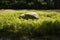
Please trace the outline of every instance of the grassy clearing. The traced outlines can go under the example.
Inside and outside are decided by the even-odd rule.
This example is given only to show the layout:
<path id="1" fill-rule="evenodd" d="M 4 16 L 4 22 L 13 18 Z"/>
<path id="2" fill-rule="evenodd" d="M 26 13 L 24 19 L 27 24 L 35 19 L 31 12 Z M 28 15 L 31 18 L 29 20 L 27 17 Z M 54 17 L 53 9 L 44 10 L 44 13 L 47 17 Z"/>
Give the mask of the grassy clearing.
<path id="1" fill-rule="evenodd" d="M 2 35 L 5 36 L 7 35 L 8 36 L 16 35 L 16 36 L 20 35 L 18 36 L 24 35 L 28 35 L 33 37 L 37 37 L 43 35 L 41 36 L 46 35 L 54 35 L 58 34 L 59 36 L 60 30 L 60 16 L 59 12 L 54 11 L 52 10 L 53 11 L 49 10 L 0 10 L 0 34 L 1 34 L 0 36 L 2 36 Z M 30 12 L 31 11 L 35 11 L 38 15 L 39 13 L 40 19 L 36 20 L 30 20 L 32 19 L 27 20 L 23 19 L 19 19 L 20 14 L 28 12 Z M 10 34 L 11 32 L 12 34 Z M 10 35 L 8 35 L 9 33 Z M 4 33 L 5 33 L 6 34 L 4 34 Z"/>

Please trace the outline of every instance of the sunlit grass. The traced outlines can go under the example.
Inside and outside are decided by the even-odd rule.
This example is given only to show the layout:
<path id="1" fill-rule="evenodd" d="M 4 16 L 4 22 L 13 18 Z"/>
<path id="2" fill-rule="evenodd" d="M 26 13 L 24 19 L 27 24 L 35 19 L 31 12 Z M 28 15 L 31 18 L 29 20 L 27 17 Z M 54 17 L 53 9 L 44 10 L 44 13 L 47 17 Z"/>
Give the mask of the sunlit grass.
<path id="1" fill-rule="evenodd" d="M 55 29 L 53 28 L 55 28 L 59 29 L 60 27 L 59 28 L 60 24 L 60 16 L 59 12 L 57 12 L 49 10 L 0 10 L 0 28 L 1 30 L 6 29 L 6 31 L 10 31 L 13 30 L 14 32 L 18 32 L 19 30 L 20 33 L 29 34 L 33 35 L 36 30 L 36 32 L 37 34 L 41 32 L 41 34 L 43 34 L 46 33 L 44 34 L 49 33 L 49 30 L 52 34 L 54 30 L 55 31 Z M 31 12 L 32 11 L 36 12 L 39 16 L 40 18 L 37 20 L 33 20 L 31 19 L 27 20 L 23 19 L 19 19 L 19 16 L 24 13 Z M 47 32 L 47 30 L 48 30 L 48 31 Z M 58 32 L 59 32 L 59 31 L 58 30 Z M 56 32 L 54 32 L 54 33 L 55 33 Z"/>

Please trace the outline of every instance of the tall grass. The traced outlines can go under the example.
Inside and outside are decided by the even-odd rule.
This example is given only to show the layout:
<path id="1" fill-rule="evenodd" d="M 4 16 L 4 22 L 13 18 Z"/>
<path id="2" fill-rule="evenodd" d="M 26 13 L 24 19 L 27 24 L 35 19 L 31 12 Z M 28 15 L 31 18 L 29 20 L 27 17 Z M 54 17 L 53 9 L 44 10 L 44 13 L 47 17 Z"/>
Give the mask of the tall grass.
<path id="1" fill-rule="evenodd" d="M 0 36 L 3 36 L 1 35 L 6 36 L 8 35 L 9 36 L 16 35 L 14 36 L 19 35 L 17 36 L 21 35 L 19 36 L 24 35 L 28 35 L 34 37 L 38 36 L 37 37 L 39 36 L 48 35 L 54 35 L 58 34 L 59 36 L 60 30 L 60 14 L 56 12 L 52 11 L 42 11 L 44 10 L 41 11 L 37 10 L 39 11 L 33 10 L 17 10 L 19 11 L 15 10 L 14 11 L 12 10 L 13 11 L 9 10 L 2 10 L 4 11 L 0 11 Z M 34 11 L 38 14 L 40 18 L 37 20 L 31 20 L 33 19 L 26 20 L 21 18 L 20 20 L 19 17 L 22 13 L 31 12 L 29 11 Z M 10 34 L 11 35 L 9 35 L 9 34 Z"/>

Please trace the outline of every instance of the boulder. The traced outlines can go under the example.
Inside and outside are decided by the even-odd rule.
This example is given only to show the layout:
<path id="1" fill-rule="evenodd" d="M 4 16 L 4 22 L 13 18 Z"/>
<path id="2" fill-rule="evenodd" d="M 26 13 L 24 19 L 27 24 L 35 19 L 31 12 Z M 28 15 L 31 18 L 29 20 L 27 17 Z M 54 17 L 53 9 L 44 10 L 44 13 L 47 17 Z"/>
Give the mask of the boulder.
<path id="1" fill-rule="evenodd" d="M 27 19 L 39 19 L 39 15 L 35 12 L 27 12 L 29 13 L 21 14 L 20 16 L 21 18 L 29 20 Z"/>

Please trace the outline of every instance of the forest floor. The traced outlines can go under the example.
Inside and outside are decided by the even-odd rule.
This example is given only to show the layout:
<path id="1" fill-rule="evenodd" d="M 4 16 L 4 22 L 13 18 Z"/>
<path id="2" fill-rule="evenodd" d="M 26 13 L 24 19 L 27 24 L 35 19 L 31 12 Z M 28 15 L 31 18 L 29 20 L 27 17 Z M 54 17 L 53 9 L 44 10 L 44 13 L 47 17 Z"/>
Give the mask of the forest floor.
<path id="1" fill-rule="evenodd" d="M 15 31 L 18 30 L 20 28 L 22 33 L 25 31 L 28 30 L 28 27 L 27 26 L 29 26 L 30 29 L 29 29 L 29 31 L 26 31 L 30 33 L 29 31 L 31 30 L 31 27 L 30 27 L 31 25 L 34 25 L 32 26 L 33 29 L 36 28 L 35 30 L 40 30 L 40 29 L 37 29 L 37 27 L 36 26 L 38 25 L 39 28 L 41 23 L 42 24 L 42 26 L 41 25 L 42 29 L 41 30 L 43 30 L 41 33 L 43 33 L 43 36 L 45 34 L 46 29 L 44 30 L 44 28 L 43 27 L 47 26 L 47 22 L 49 24 L 48 26 L 49 26 L 49 27 L 46 27 L 48 29 L 50 27 L 50 24 L 51 24 L 51 26 L 53 26 L 53 24 L 51 24 L 51 22 L 55 22 L 57 20 L 57 22 L 55 24 L 57 24 L 56 28 L 57 28 L 57 30 L 56 31 L 58 31 L 60 33 L 60 30 L 58 31 L 58 29 L 60 28 L 60 24 L 59 24 L 60 23 L 60 14 L 59 14 L 60 13 L 60 10 L 11 10 L 11 9 L 2 9 L 2 10 L 0 10 L 0 30 L 6 28 L 6 30 L 9 30 L 9 29 L 7 29 L 7 27 L 6 26 L 10 26 L 8 28 L 12 29 L 13 28 L 14 29 L 15 28 L 16 30 L 13 31 Z M 23 20 L 18 18 L 20 16 L 20 14 L 22 14 L 22 13 L 26 13 L 26 12 L 32 12 L 32 11 L 38 13 L 40 17 L 40 19 L 36 21 L 36 20 L 33 21 L 33 20 L 25 20 L 23 21 Z M 60 40 L 60 36 L 50 35 L 49 36 L 44 36 L 45 37 L 39 38 L 39 37 L 36 37 L 36 38 L 31 38 L 31 40 Z M 27 27 L 26 29 L 24 29 L 24 31 L 22 31 L 23 27 L 22 26 L 24 26 L 24 28 Z M 13 25 L 12 28 L 10 28 L 11 25 Z M 3 31 L 3 35 L 5 31 Z M 45 23 L 42 22 L 45 21 Z M 54 27 L 51 28 L 54 29 Z M 28 40 L 28 39 L 25 39 L 25 40 Z M 15 35 L 13 34 L 14 37 Z M 45 26 L 43 26 L 44 24 Z M 49 30 L 51 30 L 50 28 Z M 34 31 L 32 33 L 35 32 Z M 29 25 L 30 24 L 30 26 Z M 26 26 L 26 25 L 28 25 Z M 57 27 L 57 26 L 59 26 Z M 28 22 L 27 22 L 28 21 Z M 55 25 L 54 25 L 55 26 Z M 19 26 L 19 27 L 18 27 Z M 51 31 L 50 31 L 51 32 Z M 39 33 L 39 32 L 38 32 Z M 48 32 L 47 32 L 48 33 Z M 0 34 L 1 35 L 1 34 Z M 24 34 L 23 34 L 24 35 Z"/>

